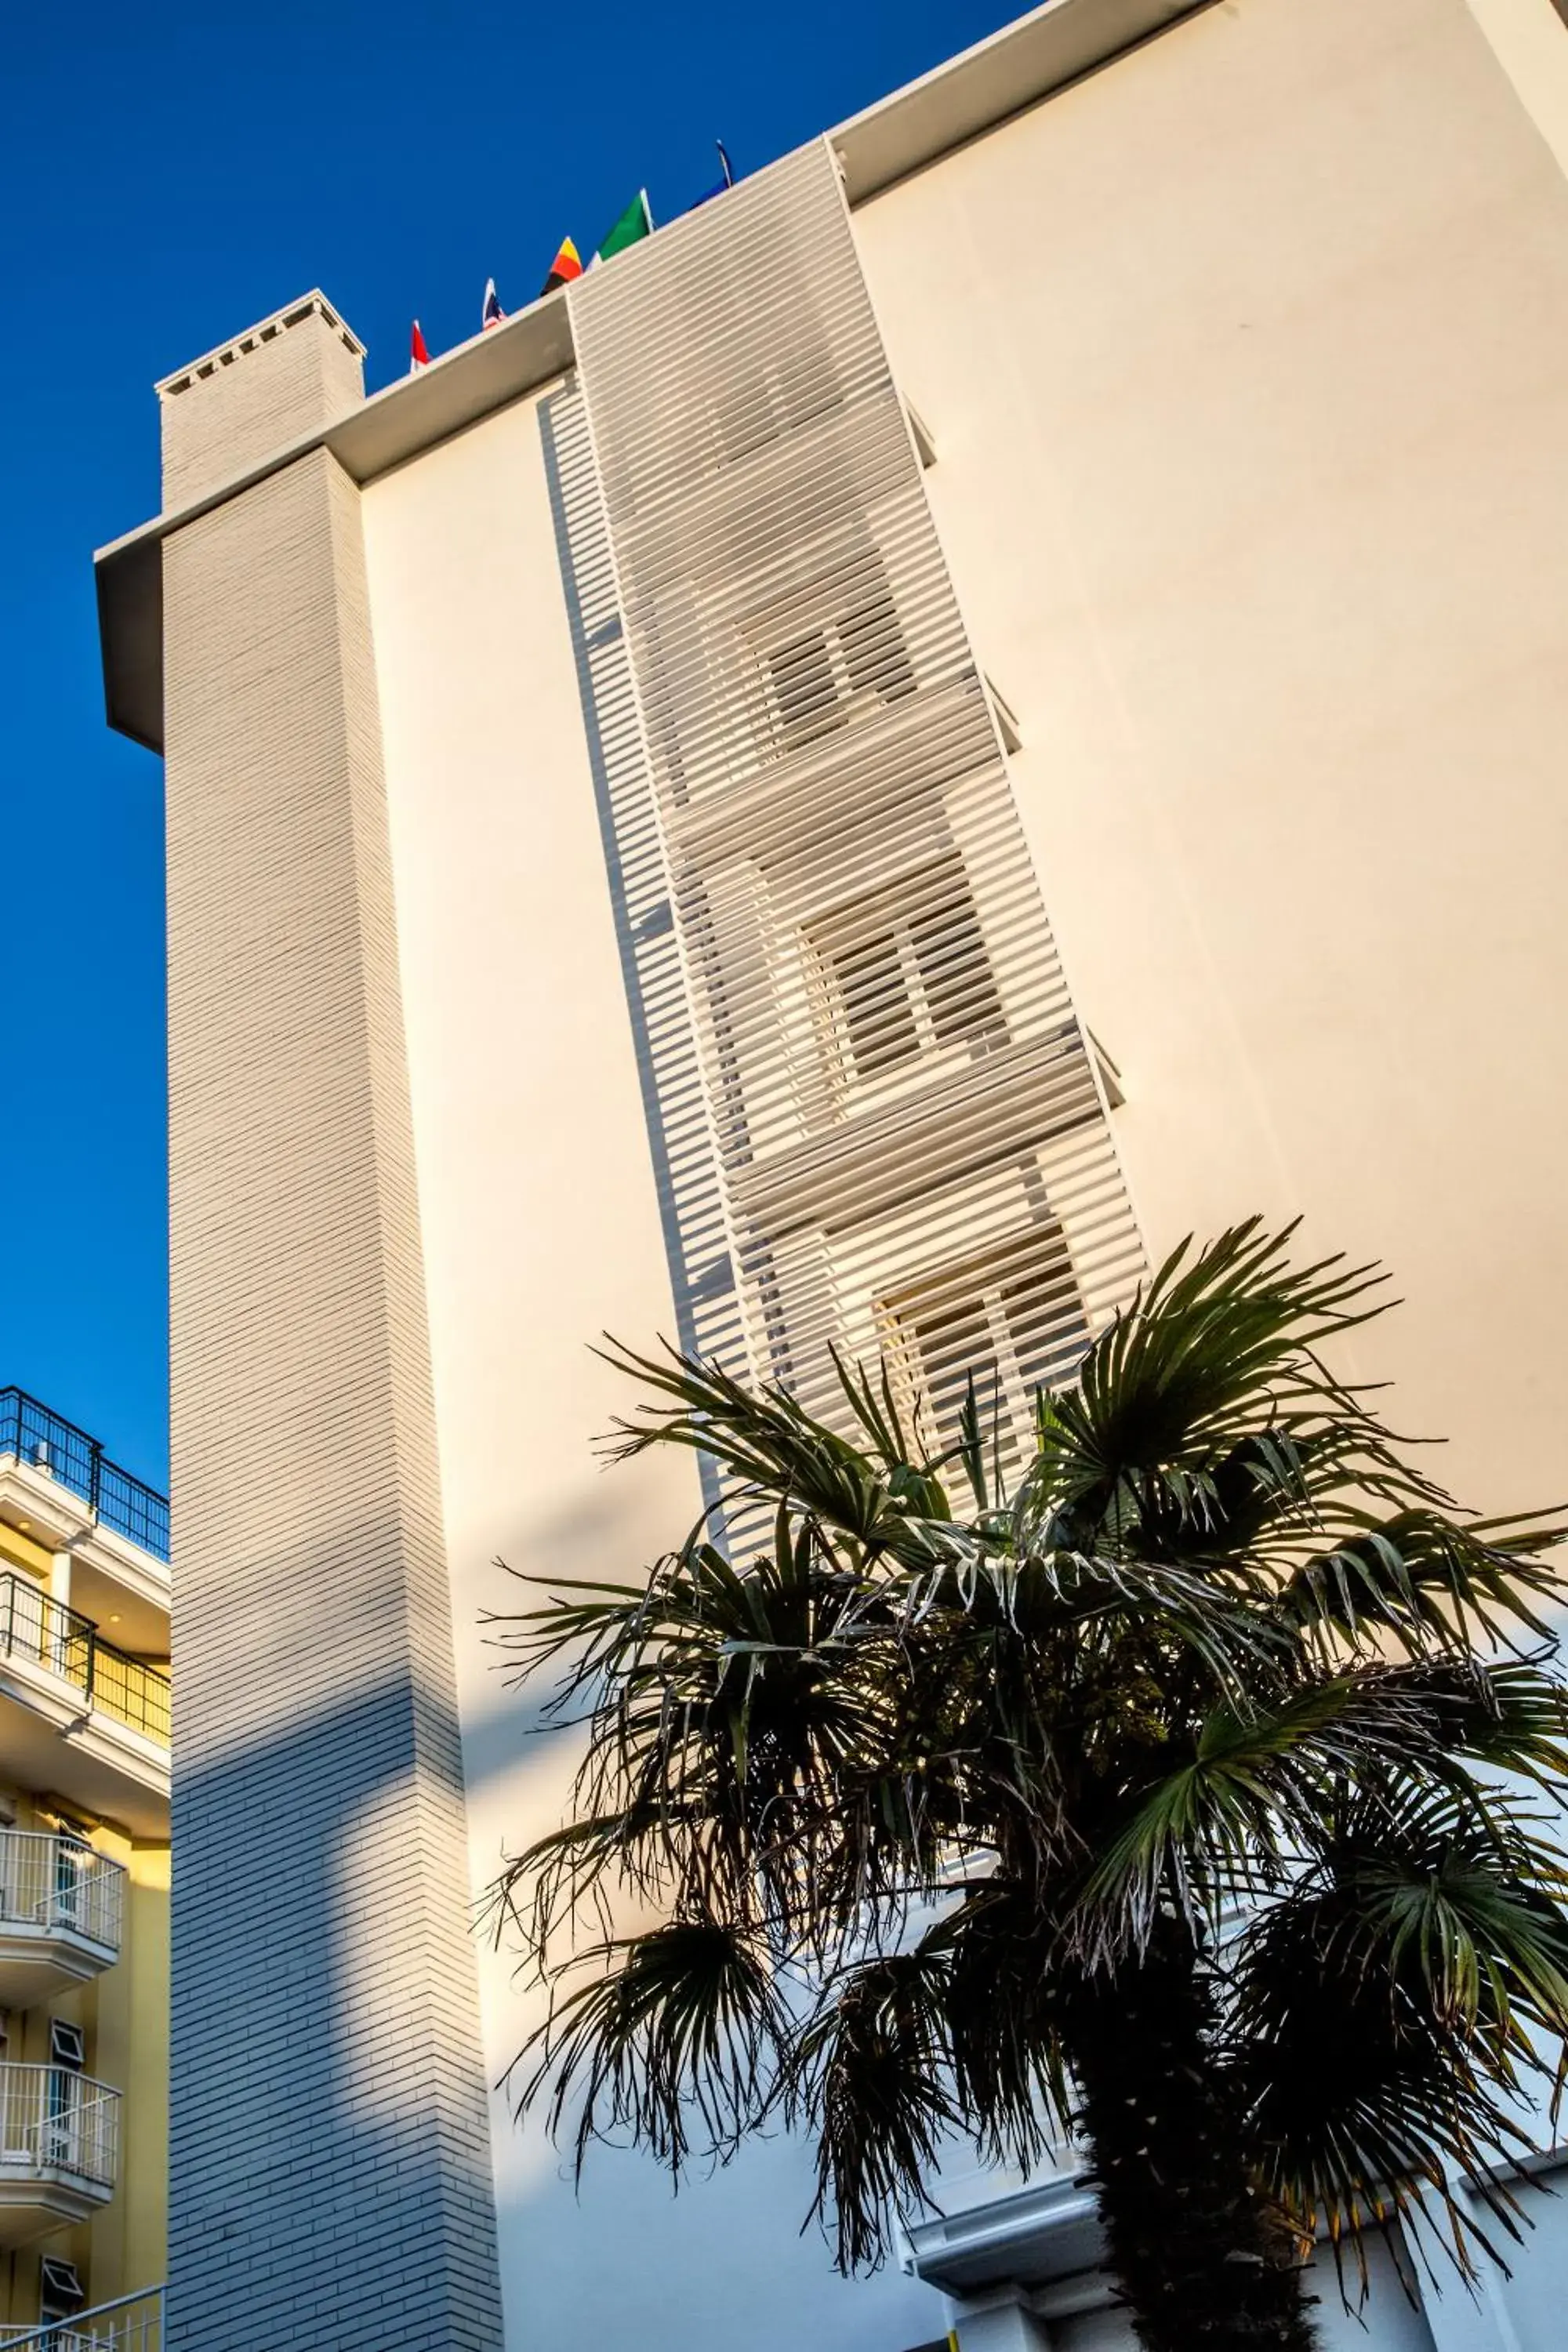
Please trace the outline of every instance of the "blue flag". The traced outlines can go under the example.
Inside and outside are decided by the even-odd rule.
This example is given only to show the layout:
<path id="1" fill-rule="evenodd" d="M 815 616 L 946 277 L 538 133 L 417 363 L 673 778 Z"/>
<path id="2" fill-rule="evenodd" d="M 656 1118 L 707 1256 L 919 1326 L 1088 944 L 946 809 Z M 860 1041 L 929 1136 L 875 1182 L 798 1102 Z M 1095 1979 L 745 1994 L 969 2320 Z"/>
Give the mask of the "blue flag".
<path id="1" fill-rule="evenodd" d="M 721 179 L 701 194 L 688 209 L 694 209 L 725 193 L 733 185 L 734 175 L 727 150 L 721 141 L 715 141 L 723 175 Z"/>

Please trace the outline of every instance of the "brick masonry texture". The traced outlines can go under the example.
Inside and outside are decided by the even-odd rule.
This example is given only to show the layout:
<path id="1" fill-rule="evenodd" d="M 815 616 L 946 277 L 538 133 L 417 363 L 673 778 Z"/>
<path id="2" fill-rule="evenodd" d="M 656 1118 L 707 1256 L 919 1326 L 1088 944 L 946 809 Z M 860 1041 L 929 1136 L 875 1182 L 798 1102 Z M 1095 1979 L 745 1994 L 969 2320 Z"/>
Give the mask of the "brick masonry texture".
<path id="1" fill-rule="evenodd" d="M 363 360 L 318 310 L 306 310 L 295 322 L 217 366 L 210 376 L 195 375 L 178 391 L 165 390 L 160 397 L 164 509 L 176 509 L 261 460 L 296 437 L 339 417 L 359 404 L 363 394 Z"/>
<path id="2" fill-rule="evenodd" d="M 372 642 L 355 488 L 319 450 L 183 530 L 166 543 L 174 1495 L 175 1498 L 174 1958 L 170 2352 L 489 2352 L 501 2341 L 491 2181 L 468 1910 L 447 1577 L 442 1538 Z M 237 395 L 268 344 L 225 372 Z"/>

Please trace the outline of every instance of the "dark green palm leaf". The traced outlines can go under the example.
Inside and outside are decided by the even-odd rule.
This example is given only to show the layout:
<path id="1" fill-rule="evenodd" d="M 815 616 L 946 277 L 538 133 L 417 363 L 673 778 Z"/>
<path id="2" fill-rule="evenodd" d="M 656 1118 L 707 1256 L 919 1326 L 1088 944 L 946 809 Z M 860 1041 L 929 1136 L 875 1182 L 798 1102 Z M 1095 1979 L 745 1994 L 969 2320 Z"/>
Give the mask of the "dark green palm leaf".
<path id="1" fill-rule="evenodd" d="M 887 2258 L 894 2220 L 928 2203 L 926 2183 L 938 2162 L 944 2136 L 962 2120 L 954 2100 L 945 2017 L 945 1969 L 942 1953 L 921 1948 L 864 1961 L 835 1982 L 797 2038 L 786 2101 L 792 2119 L 813 2128 L 818 2143 L 818 2187 L 814 2214 L 831 2222 L 841 2269 L 875 2269 Z"/>
<path id="2" fill-rule="evenodd" d="M 586 1979 L 561 1993 L 517 2062 L 519 2111 L 525 2112 L 546 2095 L 551 2129 L 559 2134 L 574 2107 L 575 2163 L 579 2170 L 593 2140 L 627 2137 L 650 2150 L 677 2175 L 694 2155 L 726 2155 L 767 2114 L 786 2037 L 787 2021 L 768 1959 L 749 1939 L 713 1921 L 674 1923 L 637 1937 L 594 1946 L 581 1955 L 574 1972 Z"/>

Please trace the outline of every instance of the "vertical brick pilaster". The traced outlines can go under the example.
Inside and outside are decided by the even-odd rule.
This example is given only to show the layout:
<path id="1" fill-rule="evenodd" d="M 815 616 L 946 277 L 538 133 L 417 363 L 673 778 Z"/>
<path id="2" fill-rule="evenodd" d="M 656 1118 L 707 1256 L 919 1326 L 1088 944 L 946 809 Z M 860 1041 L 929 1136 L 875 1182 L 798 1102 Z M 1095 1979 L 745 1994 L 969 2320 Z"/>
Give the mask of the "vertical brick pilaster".
<path id="1" fill-rule="evenodd" d="M 374 664 L 356 490 L 328 453 L 316 450 L 174 535 L 164 547 L 169 890 L 175 1736 L 171 2352 L 488 2352 L 500 2341 L 491 2179 L 468 1924 L 461 1779 Z"/>

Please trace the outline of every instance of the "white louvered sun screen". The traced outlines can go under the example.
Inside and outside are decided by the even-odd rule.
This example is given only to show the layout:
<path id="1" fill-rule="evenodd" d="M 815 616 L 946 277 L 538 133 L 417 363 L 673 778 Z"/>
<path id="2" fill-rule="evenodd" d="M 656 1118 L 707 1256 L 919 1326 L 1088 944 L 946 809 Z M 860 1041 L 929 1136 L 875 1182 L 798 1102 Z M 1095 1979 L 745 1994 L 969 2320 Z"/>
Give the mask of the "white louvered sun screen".
<path id="1" fill-rule="evenodd" d="M 831 152 L 816 144 L 782 161 L 572 289 L 580 386 L 557 404 L 558 516 L 604 803 L 685 1342 L 795 1392 L 830 1420 L 844 1421 L 830 1350 L 889 1370 L 945 1444 L 971 1370 L 1019 1447 L 1026 1442 L 1031 1385 L 1067 1375 L 1089 1333 L 1131 1292 L 1143 1263 L 1098 1074 L 1065 985 L 1013 797 L 996 723 L 937 541 L 911 433 L 877 330 Z"/>

